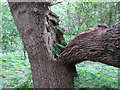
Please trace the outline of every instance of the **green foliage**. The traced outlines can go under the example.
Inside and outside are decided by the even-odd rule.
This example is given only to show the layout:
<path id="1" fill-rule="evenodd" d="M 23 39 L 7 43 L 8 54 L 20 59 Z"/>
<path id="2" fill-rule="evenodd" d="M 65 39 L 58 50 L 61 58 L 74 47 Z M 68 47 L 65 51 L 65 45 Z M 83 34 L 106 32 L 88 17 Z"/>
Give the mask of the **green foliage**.
<path id="1" fill-rule="evenodd" d="M 66 30 L 65 35 L 73 35 L 73 34 L 75 35 L 83 31 L 87 30 L 87 29 L 96 25 L 100 23 L 104 23 L 109 25 L 110 26 L 118 21 L 119 21 L 119 16 L 120 16 L 119 12 L 119 8 L 118 8 L 120 4 L 119 2 L 96 2 L 98 3 L 94 2 L 80 2 L 76 1 L 78 2 L 65 2 L 61 4 L 57 5 L 51 7 L 52 10 L 57 13 L 57 14 L 60 18 L 60 23 Z"/>
<path id="2" fill-rule="evenodd" d="M 78 76 L 79 77 L 75 78 L 75 88 L 84 88 L 82 87 L 87 88 L 100 88 L 98 87 L 105 88 L 118 88 L 118 81 L 119 83 L 118 78 L 119 78 L 118 73 L 118 68 L 117 68 L 110 66 L 100 63 L 93 62 L 87 61 L 85 62 L 83 62 L 77 65 L 76 66 L 78 74 Z"/>
<path id="3" fill-rule="evenodd" d="M 70 43 L 69 42 L 74 39 L 75 35 L 64 35 L 64 36 L 66 43 Z"/>
<path id="4" fill-rule="evenodd" d="M 0 76 L 0 82 L 1 80 L 0 87 L 0 88 L 4 88 L 2 87 L 6 88 L 10 87 L 19 88 L 32 88 L 33 86 L 32 77 L 30 69 L 30 65 L 28 59 L 26 60 L 24 60 L 23 53 L 19 53 L 15 52 L 14 53 L 0 54 L 0 62 L 2 66 L 3 67 L 0 67 L 1 72 L 2 72 Z"/>
<path id="5" fill-rule="evenodd" d="M 58 57 L 59 56 L 61 52 L 61 48 L 66 48 L 64 46 L 58 43 L 55 43 L 55 45 L 54 43 L 52 47 L 50 47 L 51 52 L 52 50 L 53 55 Z"/>
<path id="6" fill-rule="evenodd" d="M 3 8 L 1 10 L 0 25 L 0 42 L 1 46 L 0 47 L 3 53 L 10 52 L 14 52 L 19 44 L 21 42 L 17 42 L 20 40 L 18 32 L 13 20 L 13 18 L 10 12 L 10 10 L 7 3 L 0 3 L 0 7 Z"/>

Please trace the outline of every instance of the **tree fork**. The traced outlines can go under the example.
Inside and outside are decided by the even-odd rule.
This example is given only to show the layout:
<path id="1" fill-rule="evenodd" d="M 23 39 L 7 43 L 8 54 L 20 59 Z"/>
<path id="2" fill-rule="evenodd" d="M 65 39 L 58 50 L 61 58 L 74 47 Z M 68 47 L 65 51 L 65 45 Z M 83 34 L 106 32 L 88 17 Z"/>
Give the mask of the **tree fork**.
<path id="1" fill-rule="evenodd" d="M 81 40 L 81 38 L 75 38 L 75 39 L 71 41 L 71 43 L 78 42 L 75 45 L 69 44 L 68 45 L 58 58 L 55 60 L 48 46 L 48 33 L 45 24 L 46 21 L 45 16 L 48 10 L 49 3 L 42 2 L 38 3 L 26 3 L 28 2 L 24 3 L 11 2 L 9 4 L 15 23 L 19 31 L 23 41 L 24 45 L 25 48 L 28 54 L 30 61 L 33 79 L 35 88 L 72 88 L 73 86 L 73 78 L 70 71 L 68 69 L 67 64 L 75 63 L 79 63 L 83 61 L 89 60 L 97 62 L 101 62 L 110 65 L 118 67 L 120 67 L 118 61 L 119 63 L 120 53 L 120 23 L 116 24 L 112 29 L 106 30 L 106 32 L 102 32 L 100 35 L 95 33 L 93 33 L 94 35 L 87 38 L 85 38 Z"/>
<path id="2" fill-rule="evenodd" d="M 55 62 L 54 58 L 48 46 L 48 33 L 45 26 L 46 19 L 45 18 L 46 14 L 49 9 L 48 10 L 49 3 L 45 2 L 36 2 L 38 3 L 32 2 L 33 3 L 27 2 L 9 2 L 9 5 L 16 25 L 22 38 L 22 40 L 24 44 L 24 46 L 28 54 L 30 62 L 34 85 L 35 88 L 73 88 L 73 78 L 71 74 L 68 70 L 65 64 L 61 62 Z"/>

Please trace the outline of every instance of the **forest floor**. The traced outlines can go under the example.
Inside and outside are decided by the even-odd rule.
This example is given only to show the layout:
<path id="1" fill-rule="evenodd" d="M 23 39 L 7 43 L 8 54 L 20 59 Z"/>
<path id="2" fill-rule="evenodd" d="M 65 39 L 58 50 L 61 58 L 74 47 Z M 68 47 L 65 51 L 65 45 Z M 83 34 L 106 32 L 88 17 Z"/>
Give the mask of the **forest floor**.
<path id="1" fill-rule="evenodd" d="M 0 54 L 0 63 L 2 66 L 0 68 L 0 73 L 1 71 L 0 78 L 0 89 L 3 88 L 32 88 L 33 86 L 32 78 L 31 74 L 29 61 L 28 59 L 24 60 L 24 58 L 23 53 L 13 52 L 15 53 L 12 53 Z M 75 83 L 74 86 L 76 88 L 118 88 L 118 83 L 120 79 L 118 79 L 120 76 L 118 74 L 118 68 L 106 65 L 101 63 L 95 62 L 86 61 L 76 65 L 78 75 L 79 76 L 75 78 L 74 83 Z"/>

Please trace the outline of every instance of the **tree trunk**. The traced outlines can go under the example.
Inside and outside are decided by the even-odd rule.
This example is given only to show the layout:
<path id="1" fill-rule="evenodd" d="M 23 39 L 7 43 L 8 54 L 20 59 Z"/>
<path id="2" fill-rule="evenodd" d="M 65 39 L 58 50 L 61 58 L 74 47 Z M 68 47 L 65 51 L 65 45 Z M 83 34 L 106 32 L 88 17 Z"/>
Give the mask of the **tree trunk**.
<path id="1" fill-rule="evenodd" d="M 72 76 L 67 67 L 64 63 L 60 62 L 55 62 L 55 60 L 48 46 L 48 32 L 45 26 L 45 22 L 46 22 L 45 16 L 48 10 L 48 7 L 49 3 L 42 2 L 32 3 L 34 2 L 28 3 L 29 2 L 22 3 L 14 2 L 9 2 L 9 5 L 16 25 L 22 38 L 24 45 L 25 48 L 28 54 L 30 62 L 34 85 L 35 88 L 72 88 L 73 86 L 73 80 Z"/>
<path id="2" fill-rule="evenodd" d="M 99 17 L 100 21 L 98 22 L 103 23 L 104 23 L 103 14 L 103 9 L 101 5 L 100 7 L 99 12 Z"/>
<path id="3" fill-rule="evenodd" d="M 111 28 L 112 23 L 112 19 L 113 13 L 112 12 L 113 8 L 112 10 L 113 5 L 110 3 L 109 4 L 109 14 L 108 12 L 109 19 L 108 17 L 109 21 L 108 24 Z"/>

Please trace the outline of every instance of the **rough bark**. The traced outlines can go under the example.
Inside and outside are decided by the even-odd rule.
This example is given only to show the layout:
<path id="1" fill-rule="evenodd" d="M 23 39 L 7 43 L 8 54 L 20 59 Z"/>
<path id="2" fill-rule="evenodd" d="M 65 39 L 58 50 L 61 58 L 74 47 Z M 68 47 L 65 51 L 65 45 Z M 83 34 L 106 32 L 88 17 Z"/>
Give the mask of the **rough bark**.
<path id="1" fill-rule="evenodd" d="M 61 62 L 55 62 L 54 57 L 51 52 L 48 46 L 51 45 L 48 43 L 49 35 L 49 31 L 47 31 L 46 24 L 46 17 L 48 10 L 49 12 L 48 7 L 49 3 L 41 3 L 43 2 L 37 3 L 27 3 L 29 2 L 22 3 L 14 2 L 10 2 L 9 5 L 16 25 L 22 38 L 24 45 L 25 48 L 28 54 L 30 62 L 34 85 L 35 88 L 72 88 L 73 86 L 73 79 L 71 74 L 65 64 Z"/>
<path id="2" fill-rule="evenodd" d="M 79 63 L 83 61 L 90 60 L 95 62 L 99 62 L 103 63 L 117 67 L 120 67 L 120 63 L 119 65 L 120 59 L 120 22 L 115 25 L 111 29 L 104 25 L 99 25 L 93 28 L 93 30 L 85 32 L 84 32 L 80 34 L 68 44 L 64 51 L 62 52 L 60 56 L 60 57 L 56 60 L 61 61 L 65 63 Z"/>
<path id="3" fill-rule="evenodd" d="M 49 34 L 53 28 L 54 27 L 48 26 L 52 24 L 52 25 L 58 26 L 58 20 L 52 17 L 56 17 L 54 14 L 50 13 L 52 15 L 48 15 L 49 10 L 48 11 L 48 7 L 49 3 L 35 3 L 31 2 L 33 3 L 9 3 L 12 14 L 14 18 L 15 23 L 19 31 L 23 41 L 24 45 L 25 48 L 28 54 L 30 61 L 33 79 L 34 84 L 35 88 L 72 88 L 73 86 L 73 77 L 71 71 L 71 70 L 74 71 L 74 67 L 75 63 L 81 62 L 87 60 L 95 61 L 105 63 L 110 65 L 119 67 L 118 60 L 119 62 L 120 54 L 120 23 L 114 26 L 112 30 L 107 27 L 100 27 L 99 25 L 91 30 L 88 35 L 83 33 L 83 34 L 78 35 L 79 38 L 76 37 L 74 40 L 72 40 L 70 44 L 69 43 L 63 52 L 62 52 L 61 56 L 56 59 L 54 57 L 52 53 L 49 48 L 49 46 L 54 44 L 51 34 L 49 38 Z M 57 33 L 53 32 L 54 33 L 53 38 L 55 35 L 55 41 L 62 43 L 57 34 L 58 32 Z M 46 22 L 48 23 L 49 21 L 53 23 L 46 24 Z M 72 64 L 72 68 L 67 68 L 71 67 Z M 60 38 L 62 35 L 61 33 Z M 50 38 L 52 41 L 51 40 L 50 42 Z"/>

